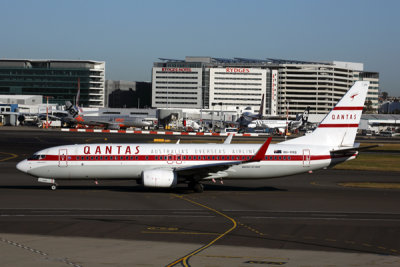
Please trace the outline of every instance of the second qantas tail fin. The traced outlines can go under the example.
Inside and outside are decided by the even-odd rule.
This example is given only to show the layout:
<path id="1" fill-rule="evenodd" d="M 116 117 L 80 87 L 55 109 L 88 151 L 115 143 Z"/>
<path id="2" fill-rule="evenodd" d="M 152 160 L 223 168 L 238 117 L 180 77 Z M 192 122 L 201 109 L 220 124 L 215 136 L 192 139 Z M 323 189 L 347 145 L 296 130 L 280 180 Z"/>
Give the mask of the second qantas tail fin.
<path id="1" fill-rule="evenodd" d="M 286 144 L 321 144 L 334 147 L 352 147 L 355 139 L 368 89 L 369 83 L 368 81 L 357 81 L 348 91 L 330 112 L 322 121 L 314 132 L 308 135 L 282 142 Z"/>

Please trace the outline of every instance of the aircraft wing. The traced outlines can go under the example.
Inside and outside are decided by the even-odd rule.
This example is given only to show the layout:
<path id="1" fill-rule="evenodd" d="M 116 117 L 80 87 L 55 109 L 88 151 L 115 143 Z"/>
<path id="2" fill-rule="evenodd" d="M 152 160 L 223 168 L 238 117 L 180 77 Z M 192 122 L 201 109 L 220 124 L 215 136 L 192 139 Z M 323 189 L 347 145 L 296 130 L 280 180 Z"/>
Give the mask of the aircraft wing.
<path id="1" fill-rule="evenodd" d="M 227 162 L 211 164 L 206 164 L 191 166 L 187 167 L 175 168 L 175 171 L 178 175 L 183 176 L 189 176 L 194 178 L 195 179 L 200 180 L 218 172 L 224 171 L 235 165 L 238 165 L 244 163 L 241 161 L 237 161 L 233 162 Z"/>
<path id="2" fill-rule="evenodd" d="M 108 129 L 117 130 L 121 129 L 120 128 L 120 123 L 111 121 L 99 120 L 88 120 L 87 124 L 90 125 L 98 126 L 102 126 Z M 87 120 L 87 117 L 85 117 L 85 120 Z M 85 122 L 82 123 L 85 124 Z"/>
<path id="3" fill-rule="evenodd" d="M 267 150 L 272 139 L 270 136 L 265 142 L 259 149 L 254 156 L 247 160 L 241 161 L 235 161 L 216 163 L 197 165 L 194 166 L 180 167 L 175 168 L 174 170 L 178 175 L 183 176 L 189 176 L 193 179 L 199 180 L 210 177 L 210 178 L 214 176 L 216 179 L 219 175 L 223 177 L 223 174 L 217 172 L 222 172 L 226 170 L 235 165 L 239 165 L 241 164 L 261 161 L 264 157 Z"/>

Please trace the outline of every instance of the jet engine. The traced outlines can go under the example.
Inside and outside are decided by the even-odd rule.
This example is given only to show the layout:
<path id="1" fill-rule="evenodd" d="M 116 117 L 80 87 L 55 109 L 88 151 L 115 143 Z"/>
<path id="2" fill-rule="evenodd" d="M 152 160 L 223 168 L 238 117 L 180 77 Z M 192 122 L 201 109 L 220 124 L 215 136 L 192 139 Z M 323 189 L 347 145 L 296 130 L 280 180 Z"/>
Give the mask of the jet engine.
<path id="1" fill-rule="evenodd" d="M 147 187 L 158 187 L 167 188 L 175 186 L 177 183 L 177 174 L 172 170 L 154 169 L 156 170 L 146 170 L 142 172 L 142 177 L 143 185 Z"/>
<path id="2" fill-rule="evenodd" d="M 119 124 L 109 124 L 108 126 L 107 124 L 107 129 L 114 130 L 120 130 L 120 128 Z"/>

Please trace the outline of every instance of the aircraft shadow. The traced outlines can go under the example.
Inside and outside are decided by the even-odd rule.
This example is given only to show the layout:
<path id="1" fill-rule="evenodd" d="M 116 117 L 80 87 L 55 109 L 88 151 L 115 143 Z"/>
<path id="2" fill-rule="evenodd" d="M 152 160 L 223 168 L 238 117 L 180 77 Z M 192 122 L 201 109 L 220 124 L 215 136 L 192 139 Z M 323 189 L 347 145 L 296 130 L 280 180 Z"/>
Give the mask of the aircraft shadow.
<path id="1" fill-rule="evenodd" d="M 151 193 L 175 193 L 184 194 L 193 193 L 193 191 L 184 186 L 172 188 L 147 188 L 139 185 L 127 186 L 114 186 L 108 185 L 104 186 L 100 185 L 96 186 L 90 185 L 59 185 L 55 191 L 55 192 L 63 190 L 79 191 L 91 191 L 95 190 L 121 192 Z M 221 191 L 246 192 L 258 192 L 289 191 L 285 189 L 267 186 L 259 187 L 250 187 L 238 186 L 222 185 L 204 184 L 204 191 L 216 192 Z M 27 190 L 41 190 L 52 191 L 49 185 L 7 185 L 5 186 L 0 186 L 0 189 Z"/>

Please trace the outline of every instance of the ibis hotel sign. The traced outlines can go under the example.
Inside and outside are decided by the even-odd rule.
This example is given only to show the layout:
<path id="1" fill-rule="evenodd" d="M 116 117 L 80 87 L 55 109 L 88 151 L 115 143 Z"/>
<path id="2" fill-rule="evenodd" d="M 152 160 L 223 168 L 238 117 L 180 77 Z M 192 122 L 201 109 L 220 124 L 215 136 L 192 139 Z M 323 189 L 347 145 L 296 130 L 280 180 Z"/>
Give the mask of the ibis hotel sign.
<path id="1" fill-rule="evenodd" d="M 162 68 L 162 72 L 192 72 L 192 69 L 190 68 Z"/>

